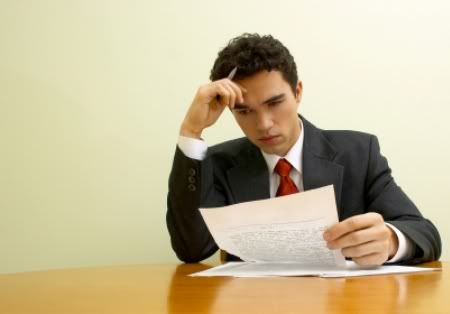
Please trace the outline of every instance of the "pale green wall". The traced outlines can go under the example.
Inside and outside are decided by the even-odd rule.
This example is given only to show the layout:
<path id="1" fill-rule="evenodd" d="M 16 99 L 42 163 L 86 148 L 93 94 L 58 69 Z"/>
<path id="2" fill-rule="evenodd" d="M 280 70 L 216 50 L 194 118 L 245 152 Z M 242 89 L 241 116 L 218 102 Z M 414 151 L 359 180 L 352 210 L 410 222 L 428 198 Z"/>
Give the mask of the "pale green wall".
<path id="1" fill-rule="evenodd" d="M 450 111 L 450 6 L 447 1 L 255 1 L 99 1 L 36 1 L 0 0 L 0 272 L 109 264 L 175 262 L 165 225 L 165 203 L 167 180 L 180 122 L 198 86 L 207 81 L 209 70 L 218 50 L 232 37 L 244 32 L 272 33 L 287 45 L 296 59 L 304 86 L 304 97 L 299 111 L 322 128 L 355 129 L 377 134 L 398 182 L 440 229 L 444 244 L 444 259 L 449 259 L 450 227 L 449 183 L 450 179 L 449 117 Z M 210 144 L 241 135 L 228 112 L 215 128 L 204 135 Z"/>

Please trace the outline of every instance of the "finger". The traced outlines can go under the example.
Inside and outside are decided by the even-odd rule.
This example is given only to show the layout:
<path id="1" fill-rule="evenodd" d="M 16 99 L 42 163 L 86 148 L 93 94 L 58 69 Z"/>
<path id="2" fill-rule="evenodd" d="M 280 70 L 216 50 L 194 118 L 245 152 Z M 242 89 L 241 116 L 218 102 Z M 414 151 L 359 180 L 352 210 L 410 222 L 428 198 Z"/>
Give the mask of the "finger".
<path id="1" fill-rule="evenodd" d="M 331 249 L 340 249 L 344 248 L 358 245 L 369 242 L 374 241 L 388 240 L 389 236 L 389 231 L 385 225 L 375 225 L 367 228 L 347 233 L 336 239 L 327 242 L 327 246 Z"/>
<path id="2" fill-rule="evenodd" d="M 222 86 L 228 90 L 230 96 L 228 105 L 230 109 L 233 109 L 236 101 L 236 94 L 232 87 L 228 84 L 224 82 Z"/>
<path id="3" fill-rule="evenodd" d="M 241 86 L 236 83 L 232 81 L 228 81 L 229 85 L 233 90 L 236 96 L 236 101 L 240 103 L 243 103 L 244 101 L 243 94 L 244 92 Z"/>
<path id="4" fill-rule="evenodd" d="M 243 94 L 247 93 L 247 89 L 245 87 L 238 83 L 227 78 L 225 78 L 214 82 L 217 83 L 222 84 L 226 84 L 232 88 L 236 94 L 236 98 L 238 102 L 243 103 L 244 101 Z"/>
<path id="5" fill-rule="evenodd" d="M 369 255 L 377 253 L 383 253 L 387 252 L 388 248 L 388 242 L 386 241 L 372 241 L 363 244 L 344 248 L 341 250 L 342 254 L 346 257 L 354 258 L 358 258 Z"/>
<path id="6" fill-rule="evenodd" d="M 384 221 L 381 215 L 376 213 L 367 213 L 365 214 L 357 215 L 349 218 L 328 228 L 324 234 L 324 239 L 327 241 L 331 241 L 336 239 L 340 237 L 345 234 L 361 229 L 367 228 L 375 224 L 380 223 Z"/>
<path id="7" fill-rule="evenodd" d="M 228 106 L 230 102 L 230 94 L 229 90 L 219 83 L 215 84 L 215 90 L 217 95 L 219 96 L 218 99 L 216 97 L 217 102 L 224 106 Z"/>
<path id="8" fill-rule="evenodd" d="M 218 87 L 215 83 L 210 83 L 200 86 L 195 96 L 194 103 L 199 103 L 203 104 L 205 103 L 209 103 L 215 98 L 218 93 Z"/>
<path id="9" fill-rule="evenodd" d="M 373 253 L 375 254 L 371 254 L 360 257 L 354 258 L 352 260 L 359 265 L 364 266 L 377 266 L 381 265 L 385 262 L 386 262 L 388 258 L 387 254 Z"/>

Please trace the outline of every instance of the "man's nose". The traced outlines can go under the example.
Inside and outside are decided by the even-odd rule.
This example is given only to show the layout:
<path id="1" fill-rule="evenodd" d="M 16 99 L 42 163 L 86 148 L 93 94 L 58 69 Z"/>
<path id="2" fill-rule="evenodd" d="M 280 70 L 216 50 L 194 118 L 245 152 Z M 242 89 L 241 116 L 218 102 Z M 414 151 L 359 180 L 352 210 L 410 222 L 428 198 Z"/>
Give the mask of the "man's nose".
<path id="1" fill-rule="evenodd" d="M 257 119 L 257 127 L 258 131 L 265 131 L 269 129 L 273 126 L 273 123 L 272 118 L 270 114 L 260 113 L 262 114 L 258 114 Z"/>

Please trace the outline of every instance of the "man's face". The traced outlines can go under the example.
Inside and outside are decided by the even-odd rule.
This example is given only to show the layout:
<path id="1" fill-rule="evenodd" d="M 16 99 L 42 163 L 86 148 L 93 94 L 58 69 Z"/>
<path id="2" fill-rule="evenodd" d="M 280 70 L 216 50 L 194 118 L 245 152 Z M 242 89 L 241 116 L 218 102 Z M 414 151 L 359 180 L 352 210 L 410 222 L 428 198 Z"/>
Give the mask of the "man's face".
<path id="1" fill-rule="evenodd" d="M 265 152 L 271 154 L 275 154 L 281 156 L 285 156 L 290 149 L 296 142 L 301 131 L 298 118 L 297 111 L 301 99 L 302 89 L 301 81 L 299 81 L 296 88 L 296 96 L 293 92 L 290 86 L 283 78 L 281 72 L 277 71 L 261 71 L 256 74 L 236 82 L 245 88 L 247 92 L 243 94 L 244 98 L 244 103 L 240 104 L 236 104 L 233 110 L 233 114 L 240 127 L 249 140 Z"/>

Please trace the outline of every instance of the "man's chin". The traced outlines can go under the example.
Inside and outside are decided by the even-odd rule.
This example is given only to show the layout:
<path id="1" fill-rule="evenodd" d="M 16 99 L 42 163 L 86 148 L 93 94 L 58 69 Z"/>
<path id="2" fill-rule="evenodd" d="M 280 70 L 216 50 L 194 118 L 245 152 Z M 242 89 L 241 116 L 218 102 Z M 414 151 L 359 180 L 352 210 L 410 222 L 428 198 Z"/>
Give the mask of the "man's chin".
<path id="1" fill-rule="evenodd" d="M 261 145 L 257 146 L 265 153 L 267 154 L 271 154 L 281 156 L 283 156 L 280 147 L 277 145 Z"/>

